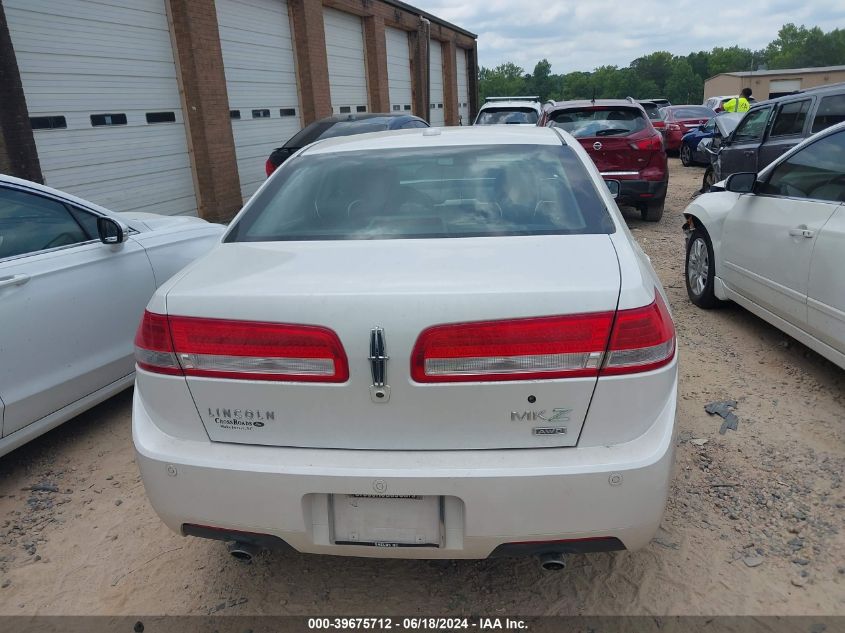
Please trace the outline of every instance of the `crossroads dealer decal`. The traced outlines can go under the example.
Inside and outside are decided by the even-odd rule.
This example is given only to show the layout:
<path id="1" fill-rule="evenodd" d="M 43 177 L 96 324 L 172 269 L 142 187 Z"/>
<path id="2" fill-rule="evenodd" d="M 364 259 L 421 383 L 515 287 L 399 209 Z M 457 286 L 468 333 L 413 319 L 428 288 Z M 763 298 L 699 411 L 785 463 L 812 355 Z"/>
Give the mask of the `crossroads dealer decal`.
<path id="1" fill-rule="evenodd" d="M 250 431 L 263 428 L 267 422 L 275 421 L 275 411 L 268 410 L 235 409 L 223 408 L 208 408 L 207 417 L 217 425 L 219 429 L 230 430 L 243 430 Z"/>

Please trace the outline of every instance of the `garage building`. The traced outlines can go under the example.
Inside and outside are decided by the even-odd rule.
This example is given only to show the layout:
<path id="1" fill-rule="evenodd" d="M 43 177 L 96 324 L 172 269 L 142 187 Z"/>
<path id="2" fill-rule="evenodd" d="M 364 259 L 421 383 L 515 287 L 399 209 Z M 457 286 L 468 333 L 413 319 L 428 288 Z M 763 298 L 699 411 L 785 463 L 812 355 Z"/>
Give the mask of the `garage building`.
<path id="1" fill-rule="evenodd" d="M 0 172 L 42 182 L 115 210 L 201 216 L 213 220 L 229 219 L 264 181 L 264 162 L 271 152 L 306 124 L 325 116 L 369 112 L 408 112 L 426 119 L 433 125 L 458 125 L 470 121 L 477 107 L 477 52 L 476 35 L 396 0 L 13 0 L 0 0 L 0 83 L 5 87 L 0 112 Z"/>
<path id="2" fill-rule="evenodd" d="M 774 98 L 806 89 L 845 81 L 845 66 L 829 66 L 808 68 L 771 70 L 741 71 L 718 74 L 706 80 L 704 91 L 705 99 L 712 96 L 735 95 L 739 94 L 743 88 L 751 88 L 754 96 L 759 100 Z"/>

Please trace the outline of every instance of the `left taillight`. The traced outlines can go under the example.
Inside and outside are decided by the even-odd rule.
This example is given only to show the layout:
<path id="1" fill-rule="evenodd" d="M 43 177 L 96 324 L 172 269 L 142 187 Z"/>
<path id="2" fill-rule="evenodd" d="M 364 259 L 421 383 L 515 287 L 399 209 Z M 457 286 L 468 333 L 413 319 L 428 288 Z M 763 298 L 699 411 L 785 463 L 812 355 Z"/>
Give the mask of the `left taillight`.
<path id="1" fill-rule="evenodd" d="M 274 172 L 276 168 L 276 164 L 275 166 L 272 161 L 268 158 L 265 163 L 265 169 L 266 175 L 267 177 L 271 176 Z"/>
<path id="2" fill-rule="evenodd" d="M 316 326 L 199 318 L 161 315 L 145 312 L 136 340 L 136 360 L 142 369 L 157 373 L 239 380 L 342 383 L 349 377 L 348 362 L 342 345 L 336 334 L 327 328 Z"/>

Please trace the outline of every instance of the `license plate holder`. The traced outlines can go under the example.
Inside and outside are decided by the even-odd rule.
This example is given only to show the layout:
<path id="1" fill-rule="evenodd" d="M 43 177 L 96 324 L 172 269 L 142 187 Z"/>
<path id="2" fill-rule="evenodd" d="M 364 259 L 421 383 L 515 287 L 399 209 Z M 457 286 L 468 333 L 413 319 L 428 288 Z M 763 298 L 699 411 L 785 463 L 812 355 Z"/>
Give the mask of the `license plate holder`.
<path id="1" fill-rule="evenodd" d="M 443 498 L 438 496 L 397 496 L 332 494 L 330 498 L 330 514 L 333 543 L 339 545 L 357 545 L 392 548 L 417 547 L 441 547 L 443 540 Z"/>

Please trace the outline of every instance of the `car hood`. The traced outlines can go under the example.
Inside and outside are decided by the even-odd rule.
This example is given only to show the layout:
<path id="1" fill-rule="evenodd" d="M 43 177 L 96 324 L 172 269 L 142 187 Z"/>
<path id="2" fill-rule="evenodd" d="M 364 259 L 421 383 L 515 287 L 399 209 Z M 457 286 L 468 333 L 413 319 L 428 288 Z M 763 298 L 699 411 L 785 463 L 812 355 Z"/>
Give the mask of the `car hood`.
<path id="1" fill-rule="evenodd" d="M 170 229 L 194 227 L 198 224 L 208 224 L 207 220 L 194 216 L 168 216 L 159 214 L 133 211 L 134 212 L 120 212 L 114 213 L 117 218 L 126 223 L 139 230 L 149 230 Z"/>

